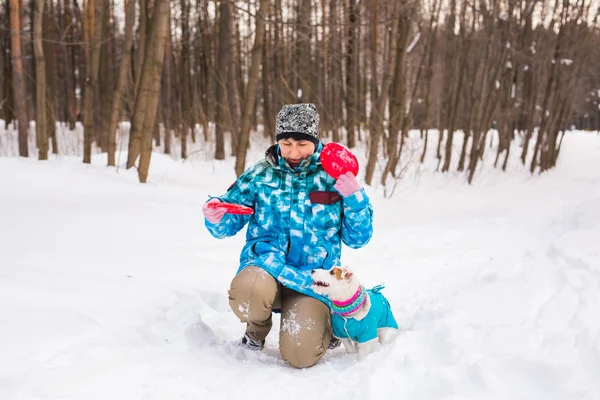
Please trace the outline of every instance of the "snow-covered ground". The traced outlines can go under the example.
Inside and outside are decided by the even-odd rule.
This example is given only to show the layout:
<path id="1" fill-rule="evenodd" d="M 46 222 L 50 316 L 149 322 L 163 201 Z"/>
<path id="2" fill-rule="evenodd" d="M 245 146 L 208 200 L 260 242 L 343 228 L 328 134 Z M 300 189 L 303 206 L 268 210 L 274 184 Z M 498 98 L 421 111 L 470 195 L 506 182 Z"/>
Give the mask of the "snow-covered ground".
<path id="1" fill-rule="evenodd" d="M 366 287 L 381 283 L 402 329 L 393 344 L 378 348 L 360 364 L 340 348 L 328 353 L 317 366 L 304 370 L 292 369 L 281 360 L 277 348 L 277 322 L 262 353 L 247 352 L 236 346 L 245 328 L 228 308 L 227 289 L 236 268 L 244 234 L 223 241 L 212 238 L 204 228 L 201 207 L 209 194 L 220 195 L 234 179 L 233 160 L 210 161 L 208 146 L 185 162 L 154 153 L 148 185 L 138 184 L 136 171 L 105 167 L 106 155 L 94 155 L 92 166 L 82 164 L 79 157 L 59 156 L 45 162 L 13 157 L 0 157 L 0 399 L 321 399 L 460 399 L 553 400 L 600 399 L 600 135 L 574 132 L 566 137 L 557 169 L 532 177 L 513 159 L 507 173 L 494 170 L 487 161 L 477 175 L 475 185 L 467 185 L 463 174 L 432 173 L 431 168 L 409 169 L 391 199 L 384 198 L 382 187 L 368 188 L 375 210 L 375 234 L 370 244 L 359 250 L 344 248 L 343 261 L 352 266 Z M 257 160 L 264 148 L 254 145 L 249 159 Z"/>

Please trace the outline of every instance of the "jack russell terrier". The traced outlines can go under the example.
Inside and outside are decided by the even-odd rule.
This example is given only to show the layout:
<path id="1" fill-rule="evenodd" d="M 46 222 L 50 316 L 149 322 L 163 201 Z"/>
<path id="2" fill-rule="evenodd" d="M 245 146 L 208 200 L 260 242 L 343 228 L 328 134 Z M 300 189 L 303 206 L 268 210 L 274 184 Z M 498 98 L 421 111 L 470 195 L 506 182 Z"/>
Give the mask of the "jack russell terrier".
<path id="1" fill-rule="evenodd" d="M 372 342 L 377 338 L 381 345 L 386 341 L 387 331 L 397 331 L 398 326 L 387 300 L 379 291 L 384 287 L 380 285 L 368 290 L 363 287 L 354 276 L 353 272 L 347 267 L 334 267 L 329 270 L 320 269 L 312 270 L 311 274 L 313 281 L 312 288 L 315 293 L 328 297 L 331 301 L 332 325 L 333 335 L 342 340 L 347 353 L 357 353 L 360 361 L 370 352 Z"/>

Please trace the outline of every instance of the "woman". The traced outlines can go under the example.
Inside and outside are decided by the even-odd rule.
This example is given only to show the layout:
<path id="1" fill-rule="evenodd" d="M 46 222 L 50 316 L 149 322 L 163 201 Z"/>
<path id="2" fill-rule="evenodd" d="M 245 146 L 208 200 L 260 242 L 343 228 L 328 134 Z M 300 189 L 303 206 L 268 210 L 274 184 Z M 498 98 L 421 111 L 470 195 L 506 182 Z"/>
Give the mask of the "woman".
<path id="1" fill-rule="evenodd" d="M 313 366 L 323 356 L 331 341 L 331 324 L 328 300 L 312 292 L 310 270 L 321 268 L 327 269 L 340 264 L 341 242 L 354 249 L 364 246 L 372 237 L 372 207 L 365 192 L 351 173 L 340 176 L 337 181 L 325 172 L 319 160 L 322 145 L 318 137 L 319 114 L 313 104 L 285 105 L 276 117 L 276 143 L 267 150 L 265 159 L 247 169 L 223 196 L 212 198 L 203 208 L 206 226 L 213 237 L 222 238 L 233 236 L 247 224 L 246 243 L 240 255 L 240 268 L 231 283 L 229 294 L 231 310 L 248 326 L 240 345 L 251 350 L 261 350 L 272 325 L 272 311 L 281 311 L 281 324 L 279 346 L 282 357 L 295 367 L 302 368 Z M 219 201 L 244 205 L 254 209 L 254 215 L 225 214 L 225 209 L 209 208 L 207 204 Z"/>

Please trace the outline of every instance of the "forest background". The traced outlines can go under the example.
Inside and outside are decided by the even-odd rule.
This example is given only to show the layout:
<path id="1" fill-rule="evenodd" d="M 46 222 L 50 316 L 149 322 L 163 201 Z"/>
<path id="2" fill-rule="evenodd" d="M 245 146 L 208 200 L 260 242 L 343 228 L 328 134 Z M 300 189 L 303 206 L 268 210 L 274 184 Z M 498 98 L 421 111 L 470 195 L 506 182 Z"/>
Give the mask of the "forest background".
<path id="1" fill-rule="evenodd" d="M 545 171 L 555 166 L 563 139 L 570 129 L 600 130 L 600 38 L 598 2 L 591 0 L 423 0 L 267 0 L 245 1 L 176 0 L 6 0 L 0 8 L 0 117 L 7 133 L 18 131 L 18 155 L 25 157 L 35 154 L 42 161 L 60 150 L 56 139 L 83 129 L 82 161 L 89 164 L 94 153 L 108 152 L 108 166 L 115 165 L 117 132 L 127 127 L 127 168 L 137 167 L 141 183 L 147 180 L 152 151 L 181 152 L 175 156 L 187 159 L 189 142 L 214 143 L 214 159 L 236 156 L 236 174 L 243 173 L 251 135 L 260 135 L 274 141 L 274 116 L 284 103 L 315 102 L 320 113 L 322 140 L 340 142 L 354 149 L 362 141 L 366 150 L 363 181 L 371 185 L 378 167 L 381 185 L 398 179 L 406 165 L 409 131 L 418 131 L 418 159 L 423 160 L 427 151 L 435 152 L 441 173 L 457 167 L 471 183 L 491 139 L 495 141 L 495 167 L 506 169 L 513 140 L 519 140 L 520 161 L 533 173 Z M 0 149 L 12 146 L 9 140 L 0 141 Z M 452 152 L 459 139 L 461 152 Z M 415 161 L 413 146 L 410 160 Z"/>

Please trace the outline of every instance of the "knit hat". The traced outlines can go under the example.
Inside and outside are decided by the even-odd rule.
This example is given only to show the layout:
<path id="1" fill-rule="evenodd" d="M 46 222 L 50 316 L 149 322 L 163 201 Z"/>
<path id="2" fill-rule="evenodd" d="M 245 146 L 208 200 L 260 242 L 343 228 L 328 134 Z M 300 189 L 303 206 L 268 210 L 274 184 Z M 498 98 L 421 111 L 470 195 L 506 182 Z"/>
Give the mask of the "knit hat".
<path id="1" fill-rule="evenodd" d="M 277 115 L 276 120 L 276 141 L 287 138 L 292 138 L 298 140 L 308 140 L 312 142 L 317 146 L 319 142 L 318 134 L 319 120 L 319 115 L 315 105 L 311 103 L 303 103 L 299 104 L 292 104 L 284 105 Z"/>

